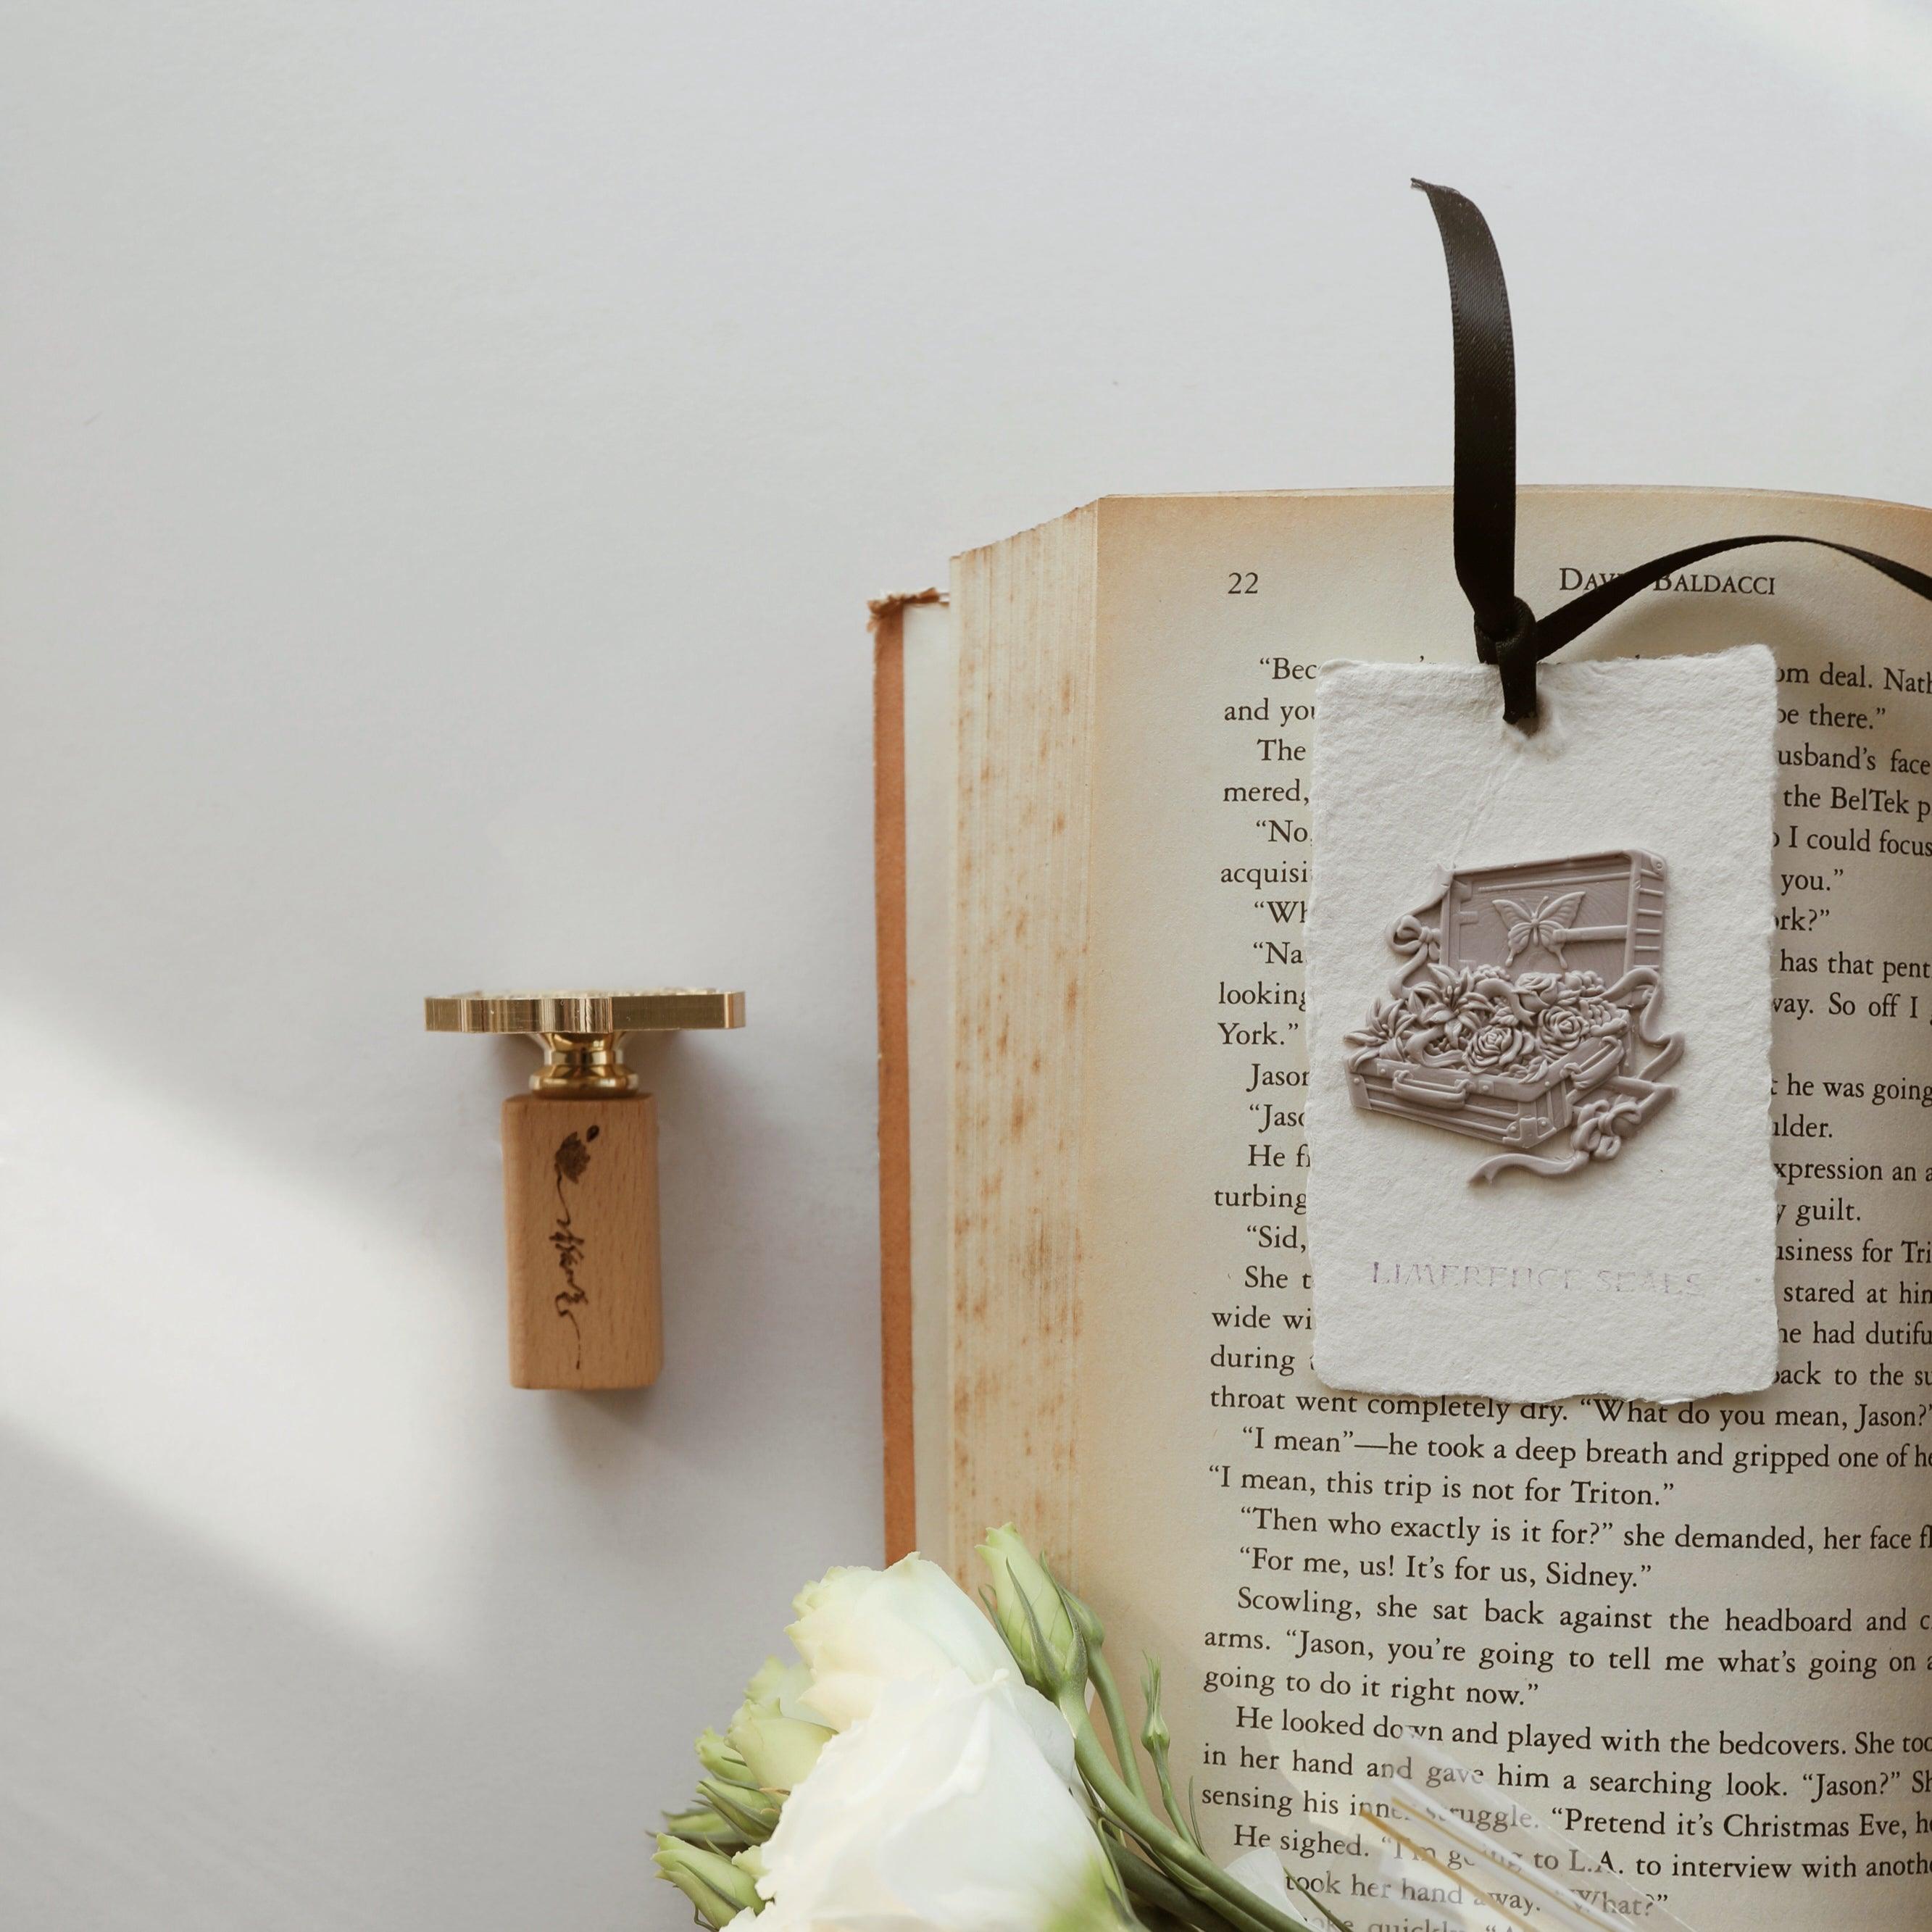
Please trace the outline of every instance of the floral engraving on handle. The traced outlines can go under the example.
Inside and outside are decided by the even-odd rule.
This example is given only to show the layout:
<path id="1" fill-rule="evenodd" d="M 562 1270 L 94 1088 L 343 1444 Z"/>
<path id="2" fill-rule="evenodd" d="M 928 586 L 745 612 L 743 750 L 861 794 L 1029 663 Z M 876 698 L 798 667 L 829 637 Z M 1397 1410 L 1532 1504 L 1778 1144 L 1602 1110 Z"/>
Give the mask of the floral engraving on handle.
<path id="1" fill-rule="evenodd" d="M 1387 939 L 1403 963 L 1358 1028 L 1342 1036 L 1354 1106 L 1489 1141 L 1506 1149 L 1471 1175 L 1484 1183 L 1512 1168 L 1557 1177 L 1616 1158 L 1634 1132 L 1676 1092 L 1658 1078 L 1680 1058 L 1683 1036 L 1651 1030 L 1662 996 L 1663 862 L 1648 853 L 1626 850 L 1448 874 L 1437 897 L 1395 922 Z M 1551 1156 L 1528 1151 L 1568 1130 L 1568 1151 Z M 1572 963 L 1571 952 L 1583 952 L 1594 965 Z"/>
<path id="2" fill-rule="evenodd" d="M 569 1322 L 574 1334 L 576 1368 L 582 1367 L 582 1333 L 578 1310 L 588 1303 L 589 1295 L 578 1280 L 577 1268 L 585 1256 L 586 1243 L 574 1227 L 565 1184 L 578 1183 L 591 1162 L 589 1143 L 597 1139 L 600 1130 L 593 1125 L 580 1135 L 572 1131 L 558 1146 L 553 1158 L 554 1179 L 560 1211 L 548 1238 L 555 1252 L 565 1286 L 554 1297 L 554 1306 L 559 1318 Z"/>

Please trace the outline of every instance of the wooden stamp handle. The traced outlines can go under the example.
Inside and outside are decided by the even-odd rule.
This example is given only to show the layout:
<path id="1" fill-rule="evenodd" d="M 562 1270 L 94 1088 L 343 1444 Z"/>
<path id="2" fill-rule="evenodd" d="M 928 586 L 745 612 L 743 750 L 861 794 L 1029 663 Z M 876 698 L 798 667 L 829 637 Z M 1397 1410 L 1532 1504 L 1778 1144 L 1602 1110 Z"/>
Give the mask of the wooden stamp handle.
<path id="1" fill-rule="evenodd" d="M 527 1093 L 506 1101 L 502 1117 L 508 1286 L 511 1382 L 518 1388 L 587 1390 L 647 1387 L 658 1376 L 662 1359 L 655 1104 L 650 1095 L 626 1093 L 578 1097 Z"/>

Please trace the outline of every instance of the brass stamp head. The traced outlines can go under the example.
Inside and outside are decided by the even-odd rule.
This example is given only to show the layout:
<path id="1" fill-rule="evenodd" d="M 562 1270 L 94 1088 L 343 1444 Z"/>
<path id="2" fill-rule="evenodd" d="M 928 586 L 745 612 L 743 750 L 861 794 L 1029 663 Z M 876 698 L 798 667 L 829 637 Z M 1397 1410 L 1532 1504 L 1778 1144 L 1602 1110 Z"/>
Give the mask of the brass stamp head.
<path id="1" fill-rule="evenodd" d="M 690 988 L 670 988 L 639 992 L 489 994 L 477 992 L 425 999 L 426 1030 L 440 1032 L 530 1035 L 546 1051 L 544 1066 L 530 1078 L 532 1091 L 555 1095 L 611 1094 L 634 1090 L 636 1077 L 622 1061 L 622 1037 L 632 1032 L 736 1028 L 745 1024 L 745 999 L 742 992 Z"/>

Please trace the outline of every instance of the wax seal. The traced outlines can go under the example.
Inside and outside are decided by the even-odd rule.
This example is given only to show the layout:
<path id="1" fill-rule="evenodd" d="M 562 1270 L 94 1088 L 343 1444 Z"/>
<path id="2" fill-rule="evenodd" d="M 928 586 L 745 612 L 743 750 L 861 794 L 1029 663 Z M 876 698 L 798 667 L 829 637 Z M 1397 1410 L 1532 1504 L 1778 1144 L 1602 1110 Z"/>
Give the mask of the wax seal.
<path id="1" fill-rule="evenodd" d="M 1626 850 L 1458 872 L 1448 875 L 1439 893 L 1394 922 L 1388 943 L 1404 962 L 1359 1030 L 1344 1036 L 1351 1098 L 1359 1110 L 1394 1115 L 1488 1142 L 1507 1150 L 1476 1169 L 1471 1179 L 1488 1182 L 1511 1168 L 1556 1177 L 1616 1157 L 1628 1140 L 1676 1090 L 1658 1079 L 1682 1054 L 1682 1036 L 1650 1030 L 1663 992 L 1664 862 L 1648 851 Z M 1558 1155 L 1530 1152 L 1567 1131 L 1569 1144 Z"/>
<path id="2" fill-rule="evenodd" d="M 545 1052 L 526 1092 L 506 1100 L 502 1118 L 512 1383 L 519 1388 L 590 1390 L 645 1387 L 656 1380 L 662 1359 L 655 1102 L 623 1060 L 623 1038 L 630 1033 L 739 1028 L 745 1023 L 742 993 L 710 989 L 671 988 L 644 992 L 459 994 L 425 1000 L 425 1024 L 430 1031 L 532 1036 Z"/>

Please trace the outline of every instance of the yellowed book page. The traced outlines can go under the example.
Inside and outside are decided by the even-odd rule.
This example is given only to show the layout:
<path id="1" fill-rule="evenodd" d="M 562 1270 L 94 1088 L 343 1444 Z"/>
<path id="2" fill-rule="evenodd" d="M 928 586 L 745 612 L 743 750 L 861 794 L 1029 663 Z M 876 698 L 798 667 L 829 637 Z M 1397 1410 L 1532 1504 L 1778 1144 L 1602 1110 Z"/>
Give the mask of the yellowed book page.
<path id="1" fill-rule="evenodd" d="M 908 604 L 902 615 L 906 871 L 908 1088 L 909 1121 L 914 1483 L 920 1544 L 926 1555 L 942 1563 L 949 1561 L 946 1530 L 950 1496 L 949 1302 L 943 1291 L 950 1234 L 950 1172 L 946 1150 L 951 1099 L 952 858 L 957 781 L 956 695 L 957 661 L 949 610 L 943 603 Z"/>
<path id="2" fill-rule="evenodd" d="M 1856 563 L 1793 547 L 1726 556 L 1641 598 L 1568 653 L 1690 652 L 1764 642 L 1781 668 L 1776 1144 L 1780 1168 L 1781 1379 L 1768 1394 L 1665 1410 L 1582 1400 L 1550 1407 L 1331 1394 L 1312 1381 L 1304 1241 L 1300 955 L 1313 664 L 1328 656 L 1466 662 L 1471 623 L 1451 572 L 1446 494 L 1109 500 L 1102 506 L 1076 1378 L 1078 1569 L 1123 1661 L 1162 1654 L 1203 1824 L 1218 1855 L 1264 1843 L 1306 1864 L 1390 1758 L 1398 1726 L 1420 1726 L 1706 1932 L 1787 1922 L 1876 1932 L 1926 1923 L 1932 1901 L 1932 656 L 1926 607 Z M 1920 562 L 1932 556 L 1932 515 L 1850 501 L 1666 491 L 1531 491 L 1522 499 L 1520 588 L 1546 610 L 1582 582 L 1702 538 L 1795 527 Z"/>
<path id="3" fill-rule="evenodd" d="M 1081 1054 L 1084 982 L 1096 512 L 1090 507 L 954 562 L 951 608 L 958 657 L 958 841 L 954 868 L 949 1354 L 951 1402 L 946 1549 L 959 1568 L 988 1525 L 1014 1516 L 1051 1547 L 1072 1546 Z"/>

